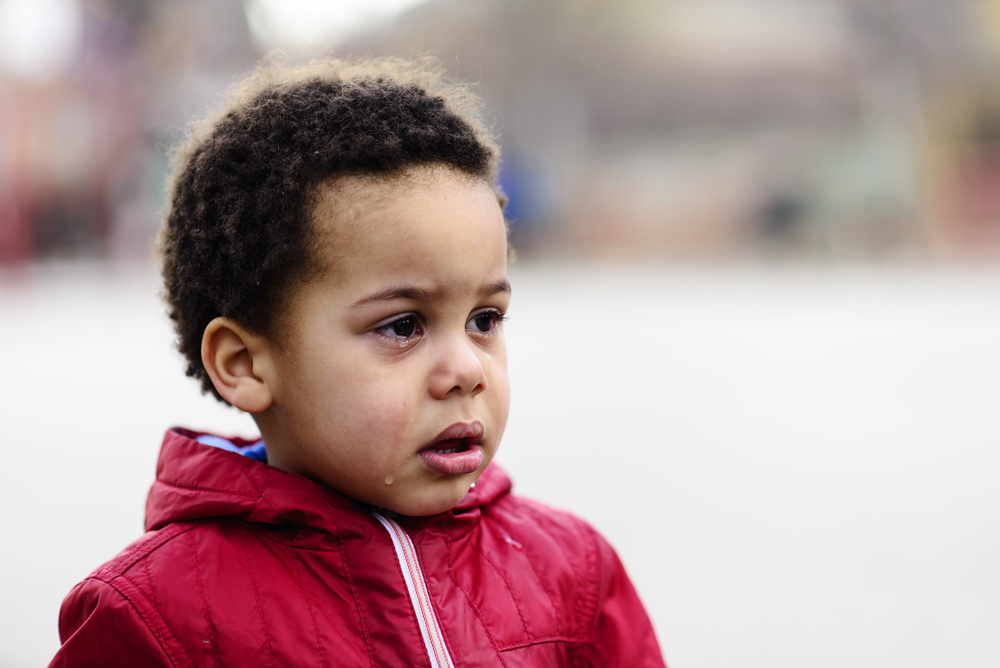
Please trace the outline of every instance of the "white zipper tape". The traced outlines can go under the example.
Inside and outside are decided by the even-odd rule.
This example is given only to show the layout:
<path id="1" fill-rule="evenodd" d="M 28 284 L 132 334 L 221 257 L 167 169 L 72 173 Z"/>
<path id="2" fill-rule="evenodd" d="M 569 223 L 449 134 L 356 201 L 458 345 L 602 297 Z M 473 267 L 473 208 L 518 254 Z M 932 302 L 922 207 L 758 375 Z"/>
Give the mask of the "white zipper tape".
<path id="1" fill-rule="evenodd" d="M 398 523 L 373 511 L 372 513 L 386 529 L 390 536 L 401 568 L 411 602 L 414 608 L 421 633 L 430 661 L 432 668 L 455 668 L 444 641 L 436 615 L 431 604 L 421 566 L 411 539 Z"/>

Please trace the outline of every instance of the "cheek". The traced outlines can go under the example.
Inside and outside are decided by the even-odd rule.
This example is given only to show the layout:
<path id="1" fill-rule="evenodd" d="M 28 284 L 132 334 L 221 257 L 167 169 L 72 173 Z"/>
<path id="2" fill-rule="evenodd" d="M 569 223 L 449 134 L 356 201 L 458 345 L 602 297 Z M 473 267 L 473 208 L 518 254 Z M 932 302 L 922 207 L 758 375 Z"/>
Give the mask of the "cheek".
<path id="1" fill-rule="evenodd" d="M 363 375 L 355 375 L 344 389 L 342 409 L 353 417 L 350 429 L 353 433 L 353 440 L 368 440 L 373 444 L 378 443 L 381 447 L 372 449 L 391 452 L 394 442 L 402 445 L 419 433 L 419 383 L 403 369 L 391 368 Z"/>
<path id="2" fill-rule="evenodd" d="M 510 400 L 510 388 L 506 362 L 506 353 L 503 351 L 492 356 L 488 372 L 488 379 L 492 392 L 492 405 L 501 425 L 505 424 L 509 410 Z"/>
<path id="3" fill-rule="evenodd" d="M 311 359 L 323 359 L 320 363 L 300 364 L 287 375 L 295 381 L 285 385 L 283 397 L 295 403 L 296 419 L 312 423 L 320 429 L 352 441 L 366 438 L 366 434 L 378 434 L 388 429 L 403 429 L 406 425 L 399 425 L 415 400 L 410 394 L 413 383 L 406 371 L 390 366 L 381 366 L 364 355 L 362 351 L 345 350 L 345 355 L 314 355 Z"/>

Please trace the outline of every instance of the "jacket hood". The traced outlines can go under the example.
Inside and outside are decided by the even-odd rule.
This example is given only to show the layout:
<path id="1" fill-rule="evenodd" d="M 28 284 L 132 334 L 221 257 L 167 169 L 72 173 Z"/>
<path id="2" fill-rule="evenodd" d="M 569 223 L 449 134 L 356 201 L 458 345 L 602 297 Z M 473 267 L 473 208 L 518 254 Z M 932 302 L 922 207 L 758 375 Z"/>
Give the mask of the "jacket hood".
<path id="1" fill-rule="evenodd" d="M 165 434 L 158 460 L 156 480 L 152 486 L 147 501 L 145 527 L 147 531 L 159 529 L 170 523 L 208 518 L 231 517 L 251 522 L 276 525 L 291 524 L 308 527 L 329 533 L 337 533 L 336 518 L 338 511 L 356 510 L 368 507 L 325 485 L 238 454 L 195 441 L 202 433 L 174 427 Z M 484 506 L 509 493 L 512 482 L 503 470 L 491 463 L 480 477 L 477 484 L 456 507 L 444 515 Z M 248 441 L 234 439 L 235 445 L 248 445 Z"/>

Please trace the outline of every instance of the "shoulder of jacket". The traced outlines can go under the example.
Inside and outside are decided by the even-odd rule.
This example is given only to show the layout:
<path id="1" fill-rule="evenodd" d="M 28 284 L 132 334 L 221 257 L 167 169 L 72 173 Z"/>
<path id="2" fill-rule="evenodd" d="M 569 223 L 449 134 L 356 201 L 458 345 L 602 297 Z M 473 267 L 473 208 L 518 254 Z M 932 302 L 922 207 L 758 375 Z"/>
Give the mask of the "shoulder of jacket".
<path id="1" fill-rule="evenodd" d="M 76 655 L 80 646 L 87 645 L 86 637 L 104 638 L 107 628 L 122 627 L 137 638 L 147 637 L 170 660 L 167 665 L 178 666 L 194 665 L 172 626 L 177 623 L 176 614 L 170 623 L 167 617 L 171 603 L 183 599 L 185 592 L 190 590 L 191 573 L 196 571 L 195 564 L 197 544 L 212 543 L 224 528 L 220 522 L 209 519 L 177 522 L 144 534 L 74 587 L 64 600 L 60 614 L 60 635 L 68 646 L 60 655 Z"/>
<path id="2" fill-rule="evenodd" d="M 149 558 L 162 548 L 181 536 L 203 525 L 204 521 L 183 522 L 173 523 L 161 529 L 147 532 L 128 546 L 113 558 L 91 573 L 90 578 L 105 581 L 124 574 L 137 564 Z"/>
<path id="3" fill-rule="evenodd" d="M 541 502 L 531 499 L 509 494 L 491 505 L 490 518 L 502 524 L 516 526 L 522 531 L 533 530 L 545 535 L 567 549 L 579 549 L 595 547 L 598 541 L 603 542 L 598 533 L 589 523 L 570 512 L 553 508 Z"/>
<path id="4" fill-rule="evenodd" d="M 582 641 L 579 651 L 582 663 L 597 666 L 631 665 L 660 668 L 664 665 L 656 639 L 647 615 L 614 548 L 600 533 L 587 522 L 568 512 L 553 509 L 542 503 L 513 495 L 497 501 L 488 521 L 495 521 L 493 531 L 509 531 L 525 542 L 521 548 L 535 560 L 538 573 L 545 573 L 545 579 L 557 586 L 569 576 L 572 586 L 562 591 L 572 592 L 569 615 L 576 621 L 570 634 Z"/>
<path id="5" fill-rule="evenodd" d="M 63 644 L 50 666 L 54 668 L 84 665 L 137 665 L 187 667 L 194 665 L 189 655 L 146 594 L 133 582 L 125 576 L 112 574 L 112 570 L 103 567 L 74 587 L 62 602 L 59 618 L 59 632 Z"/>
<path id="6" fill-rule="evenodd" d="M 564 618 L 564 628 L 568 635 L 584 642 L 588 641 L 598 613 L 604 584 L 612 567 L 613 553 L 606 542 L 590 524 L 570 512 L 554 509 L 541 502 L 512 495 L 508 495 L 492 504 L 484 515 L 484 530 L 497 536 L 491 543 L 498 545 L 508 543 L 528 561 L 543 590 L 549 592 Z"/>
<path id="7" fill-rule="evenodd" d="M 596 590 L 605 560 L 606 542 L 589 523 L 569 512 L 555 509 L 535 500 L 509 495 L 494 504 L 486 520 L 490 531 L 502 533 L 501 538 L 505 541 L 513 540 L 523 545 L 523 550 L 541 562 L 538 567 L 555 572 L 567 568 L 571 570 L 578 587 L 584 590 Z"/>

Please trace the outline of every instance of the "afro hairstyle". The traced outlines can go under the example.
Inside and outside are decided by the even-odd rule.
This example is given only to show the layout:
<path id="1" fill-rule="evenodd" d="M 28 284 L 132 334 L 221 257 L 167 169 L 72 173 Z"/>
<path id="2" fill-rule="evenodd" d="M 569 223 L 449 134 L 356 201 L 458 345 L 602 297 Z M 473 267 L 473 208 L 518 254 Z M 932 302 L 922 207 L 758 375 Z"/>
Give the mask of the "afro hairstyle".
<path id="1" fill-rule="evenodd" d="M 294 286 L 321 269 L 311 238 L 311 218 L 319 187 L 341 177 L 358 176 L 390 179 L 417 167 L 444 166 L 493 186 L 502 207 L 506 201 L 497 184 L 499 148 L 491 128 L 481 115 L 482 101 L 465 86 L 446 80 L 439 62 L 430 58 L 407 61 L 387 58 L 348 62 L 329 58 L 291 67 L 278 57 L 266 61 L 227 91 L 221 109 L 191 124 L 184 140 L 172 150 L 167 212 L 158 242 L 168 313 L 175 326 L 178 348 L 187 361 L 186 374 L 201 381 L 202 390 L 222 401 L 201 361 L 203 330 L 215 317 L 228 317 L 251 332 L 271 334 Z"/>

